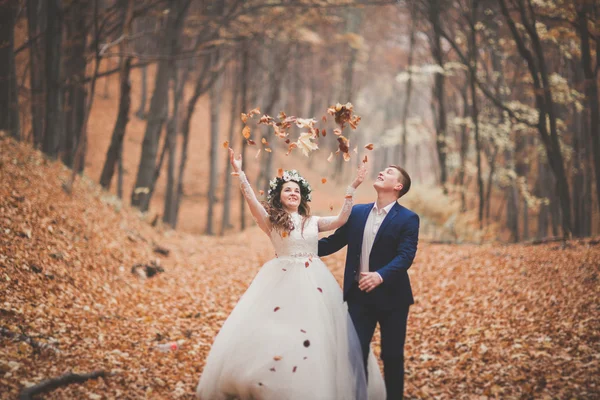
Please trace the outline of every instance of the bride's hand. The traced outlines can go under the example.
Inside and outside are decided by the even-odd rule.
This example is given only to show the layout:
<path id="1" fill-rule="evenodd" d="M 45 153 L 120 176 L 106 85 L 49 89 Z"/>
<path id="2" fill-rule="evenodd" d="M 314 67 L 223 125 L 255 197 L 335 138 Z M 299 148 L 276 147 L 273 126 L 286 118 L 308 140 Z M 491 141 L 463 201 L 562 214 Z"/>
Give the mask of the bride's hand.
<path id="1" fill-rule="evenodd" d="M 366 175 L 366 167 L 364 163 L 358 168 L 356 179 L 352 182 L 351 186 L 356 189 L 364 180 Z"/>
<path id="2" fill-rule="evenodd" d="M 237 158 L 235 157 L 233 149 L 229 148 L 230 160 L 232 167 L 234 172 L 239 173 L 242 169 L 242 156 L 240 153 Z"/>

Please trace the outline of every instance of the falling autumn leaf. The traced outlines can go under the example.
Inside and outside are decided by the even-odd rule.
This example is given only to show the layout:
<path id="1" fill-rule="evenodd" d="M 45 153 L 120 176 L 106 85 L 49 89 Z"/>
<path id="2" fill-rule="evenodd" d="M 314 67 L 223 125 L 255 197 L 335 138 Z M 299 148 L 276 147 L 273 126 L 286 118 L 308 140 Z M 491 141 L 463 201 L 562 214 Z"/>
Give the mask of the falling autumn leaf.
<path id="1" fill-rule="evenodd" d="M 261 140 L 261 143 L 266 146 L 270 145 L 269 144 L 266 139 L 266 138 L 263 137 Z"/>
<path id="2" fill-rule="evenodd" d="M 246 124 L 248 120 L 248 115 L 244 113 L 241 113 L 241 119 L 244 124 Z"/>
<path id="3" fill-rule="evenodd" d="M 330 154 L 327 159 L 327 162 L 331 162 L 334 156 L 333 152 L 330 152 Z"/>
<path id="4" fill-rule="evenodd" d="M 305 263 L 305 267 L 308 268 L 310 264 L 307 260 Z"/>
<path id="5" fill-rule="evenodd" d="M 265 151 L 270 153 L 273 151 L 269 148 L 265 148 Z"/>
<path id="6" fill-rule="evenodd" d="M 251 130 L 250 127 L 246 126 L 245 126 L 242 131 L 243 136 L 245 139 L 249 139 L 251 134 Z"/>
<path id="7" fill-rule="evenodd" d="M 274 308 L 274 312 L 276 312 L 281 308 L 277 306 L 277 307 Z"/>
<path id="8" fill-rule="evenodd" d="M 283 168 L 278 168 L 277 175 L 277 177 L 282 178 L 283 176 L 284 171 Z"/>
<path id="9" fill-rule="evenodd" d="M 372 143 L 368 143 L 370 144 L 365 145 L 365 149 L 369 150 L 373 150 L 374 146 Z"/>
<path id="10" fill-rule="evenodd" d="M 280 356 L 275 356 L 272 358 L 276 361 L 279 361 L 283 358 Z"/>
<path id="11" fill-rule="evenodd" d="M 342 132 L 340 128 L 335 128 L 334 130 L 334 134 L 338 136 L 342 135 Z"/>
<path id="12" fill-rule="evenodd" d="M 326 137 L 326 129 L 323 129 L 321 133 L 323 137 Z"/>
<path id="13" fill-rule="evenodd" d="M 361 162 L 366 163 L 368 162 L 368 158 L 367 155 L 365 155 L 363 161 Z"/>
<path id="14" fill-rule="evenodd" d="M 256 145 L 256 142 L 251 139 L 248 139 L 247 142 L 248 145 Z"/>
<path id="15" fill-rule="evenodd" d="M 322 178 L 321 180 L 322 184 L 324 184 L 328 181 L 327 180 L 326 178 Z"/>
<path id="16" fill-rule="evenodd" d="M 264 190 L 259 190 L 259 195 L 262 196 L 264 195 Z"/>
<path id="17" fill-rule="evenodd" d="M 223 141 L 223 148 L 228 149 L 229 147 L 229 141 L 225 141 L 224 143 Z"/>
<path id="18" fill-rule="evenodd" d="M 312 135 L 308 132 L 306 132 L 301 134 L 301 135 L 296 143 L 299 149 L 301 149 L 304 155 L 308 157 L 310 152 L 311 152 L 318 149 L 318 145 L 316 143 L 312 142 Z"/>

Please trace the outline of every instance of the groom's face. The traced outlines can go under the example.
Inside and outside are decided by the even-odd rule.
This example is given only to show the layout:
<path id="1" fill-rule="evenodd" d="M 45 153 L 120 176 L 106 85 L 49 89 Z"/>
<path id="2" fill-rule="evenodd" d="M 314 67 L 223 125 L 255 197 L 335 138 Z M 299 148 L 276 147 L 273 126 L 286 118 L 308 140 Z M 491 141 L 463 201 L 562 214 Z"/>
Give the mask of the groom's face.
<path id="1" fill-rule="evenodd" d="M 379 172 L 373 186 L 378 192 L 381 191 L 400 191 L 403 187 L 402 180 L 402 176 L 399 170 L 391 167 L 388 167 L 383 170 Z"/>

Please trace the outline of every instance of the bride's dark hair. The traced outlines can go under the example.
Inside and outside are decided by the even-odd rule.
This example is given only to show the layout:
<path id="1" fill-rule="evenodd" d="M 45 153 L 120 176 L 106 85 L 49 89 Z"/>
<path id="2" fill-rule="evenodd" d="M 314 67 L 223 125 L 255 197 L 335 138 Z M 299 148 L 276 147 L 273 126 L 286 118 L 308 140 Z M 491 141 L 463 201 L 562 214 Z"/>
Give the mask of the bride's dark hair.
<path id="1" fill-rule="evenodd" d="M 284 182 L 274 188 L 269 200 L 262 202 L 264 207 L 268 214 L 272 227 L 281 234 L 284 232 L 288 233 L 295 229 L 292 221 L 291 216 L 283 207 L 281 200 L 281 193 Z M 298 213 L 303 217 L 302 230 L 304 229 L 305 222 L 311 217 L 310 208 L 305 193 L 301 194 L 301 200 L 298 209 Z M 295 182 L 300 188 L 300 184 L 294 180 L 290 180 L 289 182 Z"/>

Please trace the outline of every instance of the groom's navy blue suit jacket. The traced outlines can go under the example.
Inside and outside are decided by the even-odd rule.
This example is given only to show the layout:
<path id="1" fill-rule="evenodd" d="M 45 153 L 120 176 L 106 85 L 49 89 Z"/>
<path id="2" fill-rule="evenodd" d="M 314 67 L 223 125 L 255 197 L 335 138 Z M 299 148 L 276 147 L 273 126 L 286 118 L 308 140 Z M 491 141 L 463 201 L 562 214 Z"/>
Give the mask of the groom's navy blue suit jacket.
<path id="1" fill-rule="evenodd" d="M 368 294 L 369 301 L 378 307 L 385 308 L 391 308 L 410 305 L 414 303 L 410 282 L 407 271 L 411 266 L 417 250 L 419 223 L 419 216 L 410 210 L 396 203 L 384 219 L 377 233 L 369 258 L 369 268 L 372 272 L 377 271 L 383 279 L 383 283 Z M 320 240 L 318 251 L 320 256 L 327 256 L 348 245 L 344 279 L 344 300 L 347 300 L 350 289 L 355 285 L 357 273 L 360 269 L 360 261 L 365 225 L 374 203 L 355 205 L 346 224 L 327 237 Z"/>

